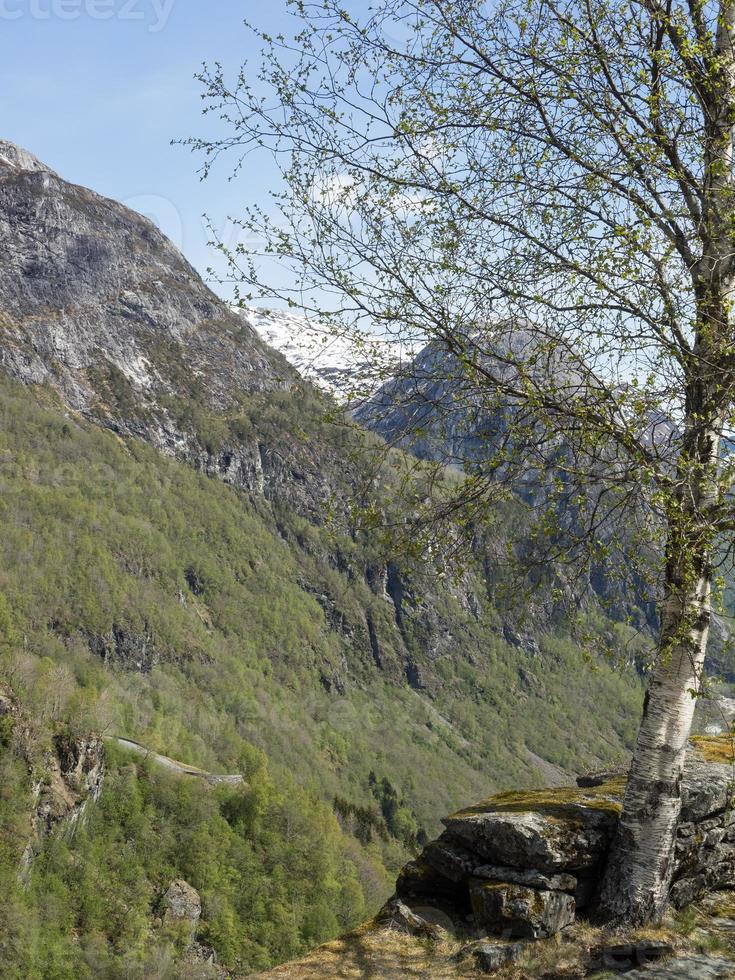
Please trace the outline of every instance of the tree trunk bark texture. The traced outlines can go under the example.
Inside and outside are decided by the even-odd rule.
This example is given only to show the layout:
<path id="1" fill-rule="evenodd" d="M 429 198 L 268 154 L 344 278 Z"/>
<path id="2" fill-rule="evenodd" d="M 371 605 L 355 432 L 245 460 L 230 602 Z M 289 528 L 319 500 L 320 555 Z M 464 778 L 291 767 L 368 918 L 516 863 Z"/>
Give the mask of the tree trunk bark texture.
<path id="1" fill-rule="evenodd" d="M 666 906 L 673 871 L 675 834 L 681 807 L 680 783 L 696 701 L 694 692 L 699 689 L 710 623 L 710 580 L 705 572 L 685 601 L 672 597 L 662 612 L 662 658 L 649 685 L 619 826 L 609 859 L 598 907 L 598 918 L 610 926 L 637 926 L 660 917 Z M 667 650 L 667 637 L 674 638 L 673 645 Z"/>

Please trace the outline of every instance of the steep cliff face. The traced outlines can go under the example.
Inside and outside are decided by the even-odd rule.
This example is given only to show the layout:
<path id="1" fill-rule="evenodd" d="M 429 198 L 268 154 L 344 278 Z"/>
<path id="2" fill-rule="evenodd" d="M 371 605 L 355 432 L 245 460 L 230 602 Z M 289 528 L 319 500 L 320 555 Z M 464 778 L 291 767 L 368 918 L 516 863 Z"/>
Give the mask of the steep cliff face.
<path id="1" fill-rule="evenodd" d="M 0 140 L 0 239 L 4 253 L 0 273 L 2 367 L 8 374 L 26 383 L 45 383 L 57 389 L 72 408 L 128 434 L 143 436 L 165 450 L 176 451 L 183 439 L 166 408 L 165 398 L 178 395 L 186 376 L 202 379 L 201 392 L 210 409 L 222 411 L 232 403 L 233 391 L 268 391 L 291 384 L 294 376 L 279 356 L 268 350 L 244 319 L 219 300 L 151 221 L 121 205 L 62 179 L 29 153 Z"/>
<path id="2" fill-rule="evenodd" d="M 307 447 L 298 434 L 277 427 L 243 433 L 243 405 L 293 388 L 300 378 L 282 356 L 266 345 L 244 316 L 214 295 L 171 242 L 147 219 L 120 204 L 62 179 L 29 153 L 0 140 L 0 241 L 4 253 L 0 269 L 0 368 L 13 379 L 55 389 L 68 407 L 122 435 L 137 437 L 241 489 L 273 499 L 280 496 L 314 519 L 335 490 L 325 475 L 340 465 L 331 446 Z"/>

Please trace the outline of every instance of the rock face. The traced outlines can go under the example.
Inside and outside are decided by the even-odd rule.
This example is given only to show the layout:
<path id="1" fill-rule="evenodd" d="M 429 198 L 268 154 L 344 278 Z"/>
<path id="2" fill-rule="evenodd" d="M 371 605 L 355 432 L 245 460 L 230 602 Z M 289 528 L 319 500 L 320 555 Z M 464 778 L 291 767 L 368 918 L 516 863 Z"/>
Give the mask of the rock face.
<path id="1" fill-rule="evenodd" d="M 195 926 L 201 916 L 201 899 L 198 892 L 183 879 L 178 879 L 171 882 L 163 898 L 163 904 L 165 909 L 164 916 L 165 921 L 175 921 L 186 920 Z"/>
<path id="2" fill-rule="evenodd" d="M 104 748 L 102 740 L 96 737 L 80 738 L 65 734 L 55 737 L 54 750 L 45 761 L 48 775 L 34 786 L 35 803 L 31 819 L 31 835 L 22 858 L 18 876 L 21 883 L 27 886 L 32 861 L 43 840 L 58 827 L 62 827 L 65 834 L 72 835 L 84 818 L 90 802 L 96 802 L 101 793 L 105 775 Z"/>
<path id="3" fill-rule="evenodd" d="M 91 414 L 102 396 L 98 373 L 101 360 L 108 366 L 109 381 L 135 394 L 143 406 L 137 422 L 111 411 L 120 427 L 136 434 L 149 424 L 158 424 L 163 442 L 174 434 L 167 430 L 162 397 L 176 392 L 183 370 L 206 370 L 210 403 L 226 405 L 234 388 L 272 388 L 284 384 L 283 362 L 276 362 L 245 321 L 220 301 L 152 222 L 120 204 L 65 181 L 24 150 L 0 140 L 0 235 L 4 255 L 0 271 L 2 367 L 23 382 L 46 383 L 59 390 L 70 407 Z M 145 405 L 158 419 L 145 421 Z"/>
<path id="4" fill-rule="evenodd" d="M 202 911 L 201 899 L 199 893 L 182 878 L 172 881 L 162 899 L 162 906 L 164 910 L 163 919 L 164 925 L 173 925 L 182 927 L 188 936 L 189 942 L 193 943 Z"/>
<path id="5" fill-rule="evenodd" d="M 107 665 L 122 670 L 149 674 L 158 661 L 155 639 L 147 624 L 144 632 L 136 633 L 115 623 L 108 634 L 90 636 L 89 646 L 92 653 L 97 656 Z"/>
<path id="6" fill-rule="evenodd" d="M 500 934 L 516 938 L 540 939 L 553 935 L 572 923 L 575 917 L 575 900 L 571 895 L 557 891 L 535 889 L 501 881 L 485 881 L 476 879 L 471 881 L 469 887 L 471 905 L 477 926 L 493 934 Z"/>
<path id="7" fill-rule="evenodd" d="M 473 959 L 477 968 L 484 973 L 492 973 L 510 964 L 519 957 L 527 945 L 523 942 L 487 942 L 477 941 L 463 947 L 455 957 L 457 961 L 461 962 L 469 957 Z"/>
<path id="8" fill-rule="evenodd" d="M 499 794 L 446 819 L 443 835 L 427 845 L 418 859 L 404 868 L 397 882 L 397 896 L 408 904 L 435 905 L 456 921 L 471 922 L 477 933 L 509 939 L 539 939 L 558 933 L 573 922 L 577 911 L 591 911 L 607 853 L 618 820 L 625 784 L 624 777 L 597 780 L 584 776 L 584 787 L 570 787 L 539 792 Z M 693 739 L 686 766 L 682 789 L 683 805 L 676 846 L 676 866 L 670 900 L 677 907 L 684 906 L 712 889 L 735 887 L 735 813 L 730 804 L 732 785 L 732 740 L 724 737 Z"/>

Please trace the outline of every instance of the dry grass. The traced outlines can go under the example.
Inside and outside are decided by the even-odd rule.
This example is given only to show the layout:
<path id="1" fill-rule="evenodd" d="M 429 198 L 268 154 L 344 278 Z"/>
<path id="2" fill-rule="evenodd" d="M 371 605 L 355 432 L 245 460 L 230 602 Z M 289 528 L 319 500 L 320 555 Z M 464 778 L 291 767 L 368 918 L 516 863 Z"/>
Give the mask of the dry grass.
<path id="1" fill-rule="evenodd" d="M 484 975 L 470 967 L 466 969 L 451 959 L 463 944 L 453 940 L 440 941 L 426 940 L 407 935 L 395 929 L 377 926 L 374 922 L 370 922 L 339 939 L 319 947 L 302 959 L 281 966 L 257 976 L 274 980 L 341 980 L 345 978 L 363 978 L 369 980 L 398 980 L 402 978 L 418 980 L 455 980 L 459 978 L 478 978 Z"/>
<path id="2" fill-rule="evenodd" d="M 420 939 L 377 924 L 372 921 L 338 940 L 320 947 L 305 957 L 258 975 L 263 980 L 411 980 L 477 980 L 488 975 L 477 970 L 471 957 L 458 961 L 456 957 L 464 942 L 448 936 L 442 941 Z M 517 961 L 493 974 L 498 980 L 533 980 L 540 977 L 571 980 L 584 977 L 590 949 L 605 942 L 618 944 L 633 943 L 644 939 L 668 942 L 680 953 L 705 952 L 735 956 L 732 935 L 723 938 L 713 927 L 713 915 L 732 920 L 735 915 L 735 895 L 721 892 L 701 908 L 693 906 L 688 916 L 678 915 L 667 920 L 660 926 L 612 934 L 579 920 L 562 934 L 547 940 L 529 944 Z"/>
<path id="3" fill-rule="evenodd" d="M 695 736 L 691 738 L 690 742 L 706 762 L 735 765 L 735 741 L 731 735 L 721 735 L 719 736 Z"/>

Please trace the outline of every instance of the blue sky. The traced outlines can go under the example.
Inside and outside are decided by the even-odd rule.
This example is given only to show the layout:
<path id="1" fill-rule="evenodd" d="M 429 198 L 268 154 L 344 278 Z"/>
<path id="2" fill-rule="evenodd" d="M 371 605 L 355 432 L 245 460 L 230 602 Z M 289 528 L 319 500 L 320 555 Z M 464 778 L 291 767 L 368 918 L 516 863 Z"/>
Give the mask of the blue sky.
<path id="1" fill-rule="evenodd" d="M 245 17 L 275 33 L 292 27 L 285 0 L 0 0 L 0 77 L 2 81 L 3 123 L 0 136 L 24 146 L 68 179 L 122 201 L 155 219 L 203 274 L 212 258 L 201 216 L 206 210 L 217 228 L 225 228 L 226 215 L 240 213 L 245 202 L 264 201 L 268 187 L 276 178 L 265 156 L 252 160 L 235 182 L 228 182 L 229 170 L 223 163 L 203 184 L 197 177 L 198 160 L 184 148 L 170 145 L 171 139 L 212 132 L 213 122 L 201 117 L 200 85 L 192 78 L 202 61 L 216 59 L 235 71 L 244 60 L 257 60 L 258 47 L 243 25 Z"/>

